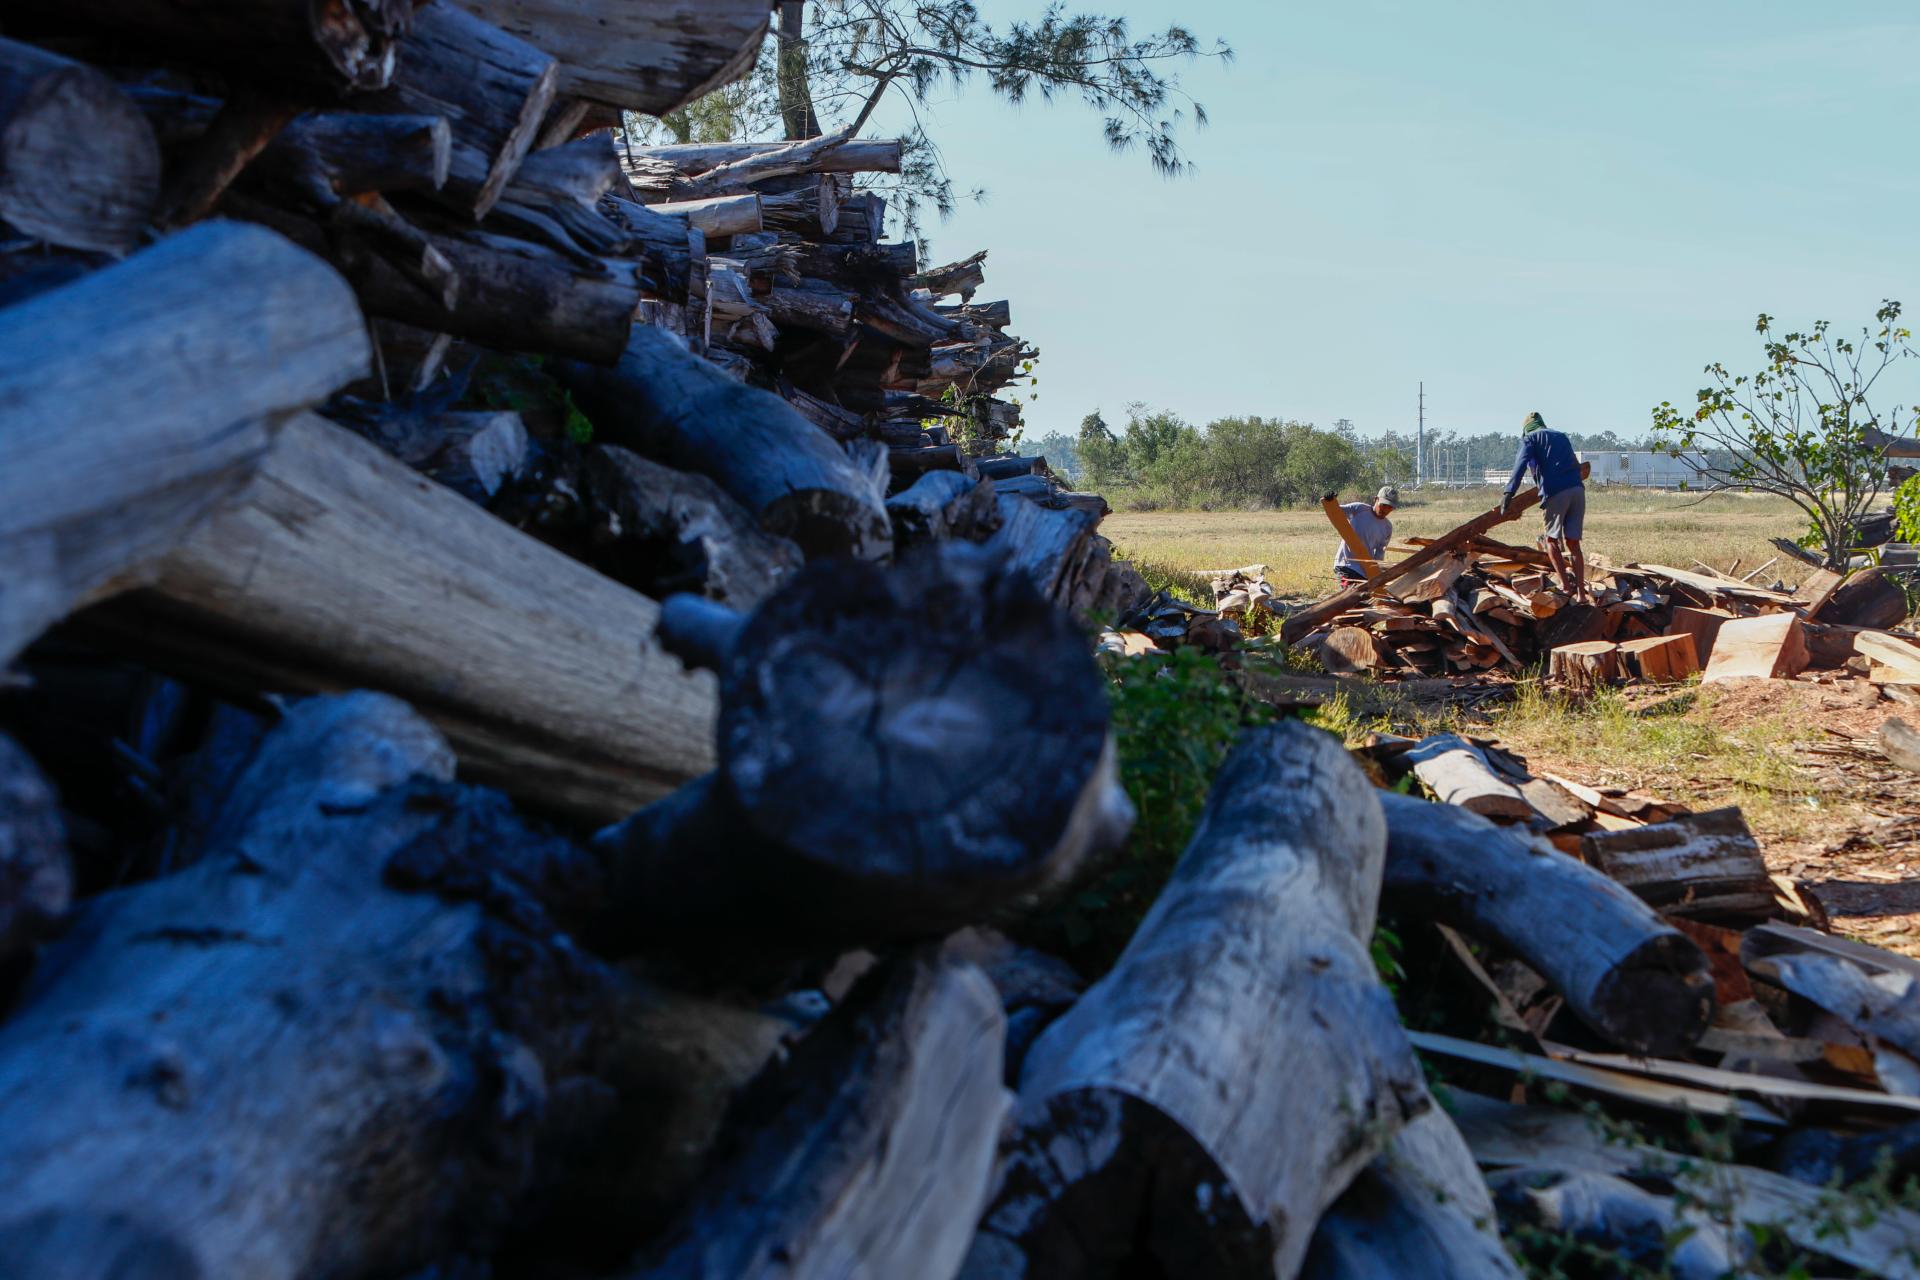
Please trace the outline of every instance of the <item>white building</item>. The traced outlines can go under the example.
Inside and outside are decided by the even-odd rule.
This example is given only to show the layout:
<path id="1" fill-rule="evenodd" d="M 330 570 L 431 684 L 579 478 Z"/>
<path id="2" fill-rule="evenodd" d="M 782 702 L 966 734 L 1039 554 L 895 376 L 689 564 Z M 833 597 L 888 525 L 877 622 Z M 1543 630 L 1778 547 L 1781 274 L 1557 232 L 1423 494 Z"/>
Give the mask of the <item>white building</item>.
<path id="1" fill-rule="evenodd" d="M 1623 485 L 1653 488 L 1679 488 L 1684 485 L 1699 486 L 1697 470 L 1706 464 L 1705 454 L 1682 452 L 1678 457 L 1664 452 L 1579 451 L 1576 457 L 1592 466 L 1587 483 L 1591 485 Z M 1506 469 L 1486 471 L 1485 482 L 1493 486 L 1503 486 L 1511 472 Z"/>

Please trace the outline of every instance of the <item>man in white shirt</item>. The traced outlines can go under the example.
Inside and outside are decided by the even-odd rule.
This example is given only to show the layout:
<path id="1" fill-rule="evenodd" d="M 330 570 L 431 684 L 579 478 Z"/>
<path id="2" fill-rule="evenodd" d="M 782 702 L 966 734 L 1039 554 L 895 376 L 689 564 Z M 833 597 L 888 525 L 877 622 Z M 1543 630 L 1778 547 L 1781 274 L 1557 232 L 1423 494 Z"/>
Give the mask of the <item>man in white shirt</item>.
<path id="1" fill-rule="evenodd" d="M 1373 503 L 1356 502 L 1341 504 L 1341 508 L 1377 569 L 1392 537 L 1392 526 L 1389 516 L 1398 504 L 1397 487 L 1385 484 L 1378 492 Z M 1337 585 L 1343 587 L 1352 582 L 1364 582 L 1367 576 L 1342 538 L 1333 566 Z"/>

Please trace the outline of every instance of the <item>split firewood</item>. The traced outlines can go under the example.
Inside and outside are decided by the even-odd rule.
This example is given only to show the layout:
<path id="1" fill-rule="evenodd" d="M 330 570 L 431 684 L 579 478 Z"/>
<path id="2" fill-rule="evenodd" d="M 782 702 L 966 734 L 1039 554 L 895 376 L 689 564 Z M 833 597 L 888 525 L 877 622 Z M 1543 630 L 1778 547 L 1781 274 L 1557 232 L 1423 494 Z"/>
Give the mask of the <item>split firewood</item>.
<path id="1" fill-rule="evenodd" d="M 887 510 L 892 521 L 896 547 L 903 548 L 952 538 L 970 541 L 982 541 L 998 529 L 1001 519 L 993 480 L 972 480 L 959 471 L 931 470 L 904 491 L 887 499 Z"/>
<path id="2" fill-rule="evenodd" d="M 36 31 L 99 36 L 143 50 L 163 53 L 215 73 L 277 90 L 294 89 L 317 98 L 385 87 L 394 74 L 400 41 L 416 19 L 412 0 L 362 0 L 349 6 L 318 6 L 310 0 L 14 0 L 7 16 Z"/>
<path id="3" fill-rule="evenodd" d="M 1446 1113 L 1436 1108 L 1408 1123 L 1321 1218 L 1299 1276 L 1307 1280 L 1520 1280 L 1521 1273 L 1499 1237 L 1492 1198 L 1464 1140 Z"/>
<path id="4" fill-rule="evenodd" d="M 161 156 L 152 128 L 125 94 L 98 70 L 33 46 L 0 37 L 0 218 L 17 233 L 69 248 L 124 254 L 138 243 L 160 196 Z"/>
<path id="5" fill-rule="evenodd" d="M 326 410 L 328 418 L 371 441 L 401 461 L 483 506 L 509 481 L 526 473 L 531 461 L 531 446 L 519 413 L 508 411 L 440 411 L 406 401 L 364 401 L 342 396 L 335 399 Z"/>
<path id="6" fill-rule="evenodd" d="M 1620 662 L 1629 676 L 1653 683 L 1671 683 L 1683 681 L 1700 670 L 1694 636 L 1684 634 L 1659 636 L 1623 641 L 1617 647 Z"/>
<path id="7" fill-rule="evenodd" d="M 490 210 L 532 147 L 540 121 L 554 99 L 559 71 L 556 61 L 531 44 L 451 4 L 423 5 L 398 50 L 398 65 L 387 87 L 357 99 L 355 104 L 375 113 L 445 116 L 450 124 L 452 149 L 447 180 L 431 198 L 462 216 L 478 219 Z"/>
<path id="8" fill-rule="evenodd" d="M 457 0 L 458 5 L 552 55 L 559 62 L 559 94 L 654 115 L 664 115 L 745 74 L 761 48 L 769 21 L 765 0 L 709 0 L 691 7 L 682 0 L 653 0 L 583 3 L 578 0 Z"/>
<path id="9" fill-rule="evenodd" d="M 7 465 L 0 468 L 0 663 L 106 583 L 164 552 L 247 479 L 279 416 L 316 401 L 367 370 L 369 350 L 363 321 L 345 284 L 328 266 L 264 229 L 214 222 L 194 228 L 76 282 L 0 312 L 0 433 L 7 441 Z"/>
<path id="10" fill-rule="evenodd" d="M 1132 810 L 1119 786 L 1101 677 L 1074 624 L 989 554 L 964 544 L 951 544 L 892 570 L 846 561 L 809 565 L 747 617 L 693 597 L 672 597 L 661 620 L 661 640 L 671 651 L 721 671 L 720 768 L 597 837 L 613 868 L 608 946 L 722 949 L 744 936 L 763 954 L 785 946 L 809 952 L 943 934 L 1064 880 L 1085 858 L 1112 846 L 1131 824 Z M 1009 681 L 1015 670 L 1046 673 L 1042 680 Z"/>
<path id="11" fill-rule="evenodd" d="M 740 1101 L 713 1175 L 695 1193 L 679 1223 L 632 1274 L 635 1280 L 700 1280 L 721 1276 L 763 1280 L 834 1274 L 878 1277 L 951 1277 L 964 1256 L 992 1178 L 996 1143 L 1011 1100 L 999 1077 L 1006 1023 L 996 991 L 980 970 L 929 949 L 870 975 L 798 1048 L 791 1063 L 767 1076 Z"/>
<path id="12" fill-rule="evenodd" d="M 1728 620 L 1719 627 L 1702 679 L 1703 683 L 1749 677 L 1787 679 L 1805 669 L 1809 658 L 1800 617 L 1790 611 Z"/>
<path id="13" fill-rule="evenodd" d="M 885 481 L 864 471 L 840 446 L 773 394 L 741 385 L 646 326 L 635 326 L 617 364 L 610 370 L 572 361 L 562 362 L 553 370 L 604 439 L 677 468 L 707 475 L 755 514 L 769 533 L 791 538 L 811 556 L 845 554 L 863 558 L 885 557 L 891 549 L 891 527 L 883 505 Z"/>
<path id="14" fill-rule="evenodd" d="M 1496 776 L 1479 750 L 1457 734 L 1441 733 L 1422 740 L 1404 756 L 1416 776 L 1443 804 L 1459 807 L 1484 816 L 1526 820 L 1533 815 L 1533 807 L 1515 787 Z"/>
<path id="15" fill-rule="evenodd" d="M 228 799 L 210 853 L 185 871 L 86 902 L 0 1027 L 0 1086 L 9 1120 L 0 1130 L 0 1271 L 16 1280 L 121 1274 L 279 1278 L 403 1272 L 495 1236 L 532 1175 L 531 1158 L 545 1122 L 548 1083 L 583 1070 L 604 981 L 556 923 L 571 906 L 553 892 L 589 892 L 594 868 L 581 850 L 525 827 L 498 797 L 452 784 L 453 754 L 425 722 L 390 697 L 359 693 L 299 704 L 270 736 Z"/>
<path id="16" fill-rule="evenodd" d="M 74 870 L 68 851 L 60 804 L 53 788 L 24 750 L 5 734 L 0 734 L 0 963 L 47 934 L 64 917 L 74 892 Z"/>
<path id="17" fill-rule="evenodd" d="M 1911 772 L 1920 773 L 1920 732 L 1898 717 L 1885 720 L 1876 736 L 1876 740 L 1881 750 L 1892 763 Z"/>
<path id="18" fill-rule="evenodd" d="M 1560 645 L 1550 649 L 1549 679 L 1572 692 L 1578 694 L 1588 694 L 1618 682 L 1621 676 L 1619 646 L 1609 641 L 1594 640 Z"/>
<path id="19" fill-rule="evenodd" d="M 1693 639 L 1697 665 L 1703 671 L 1709 661 L 1720 627 L 1736 615 L 1727 610 L 1707 607 L 1697 607 L 1675 604 L 1672 609 L 1668 635 L 1687 635 Z"/>
<path id="20" fill-rule="evenodd" d="M 1078 510 L 1053 510 L 1013 494 L 995 493 L 1002 527 L 986 545 L 1013 568 L 1028 575 L 1046 597 L 1072 609 L 1076 590 L 1083 580 L 1083 572 L 1094 545 L 1097 518 Z"/>
<path id="21" fill-rule="evenodd" d="M 317 417 L 302 414 L 284 425 L 243 492 L 217 509 L 153 567 L 144 589 L 93 613 L 92 625 L 154 659 L 224 689 L 304 691 L 369 686 L 409 698 L 452 739 L 466 774 L 517 795 L 536 808 L 600 822 L 630 811 L 711 766 L 712 684 L 687 677 L 650 640 L 658 606 L 519 531 L 448 490 L 428 483 L 376 447 Z"/>
<path id="22" fill-rule="evenodd" d="M 988 252 L 983 250 L 959 262 L 936 268 L 924 273 L 912 276 L 907 282 L 908 287 L 915 290 L 925 290 L 931 298 L 936 299 L 956 294 L 960 295 L 963 302 L 970 302 L 973 294 L 984 282 L 984 262 Z"/>
<path id="23" fill-rule="evenodd" d="M 1872 660 L 1875 680 L 1887 683 L 1920 683 L 1920 644 L 1878 631 L 1862 631 L 1851 634 L 1853 651 Z"/>
<path id="24" fill-rule="evenodd" d="M 1457 807 L 1382 793 L 1389 835 L 1384 893 L 1412 908 L 1430 912 L 1471 936 L 1512 949 L 1566 998 L 1571 1009 L 1600 1035 L 1632 1052 L 1677 1055 L 1697 1042 L 1714 1015 L 1713 973 L 1698 946 L 1663 920 L 1627 887 L 1541 841 Z"/>
<path id="25" fill-rule="evenodd" d="M 586 474 L 590 504 L 610 518 L 596 562 L 617 580 L 650 587 L 649 594 L 662 598 L 674 592 L 694 592 L 737 609 L 753 608 L 798 571 L 804 558 L 793 542 L 766 533 L 752 516 L 707 477 L 662 467 L 616 445 L 595 446 L 587 455 Z"/>
<path id="26" fill-rule="evenodd" d="M 962 1274 L 970 1278 L 1103 1276 L 1132 1265 L 1171 1274 L 1264 1277 L 1295 1274 L 1321 1213 L 1403 1125 L 1431 1106 L 1389 996 L 1377 982 L 1367 951 L 1386 836 L 1372 788 L 1337 739 L 1296 722 L 1248 731 L 1220 771 L 1194 839 L 1114 969 L 1041 1037 L 1029 1055 L 998 1189 Z"/>
<path id="27" fill-rule="evenodd" d="M 1805 929 L 1770 924 L 1749 931 L 1741 943 L 1740 958 L 1747 970 L 1833 1014 L 1859 1032 L 1896 1049 L 1910 1059 L 1920 1058 L 1920 964 L 1906 957 Z"/>
<path id="28" fill-rule="evenodd" d="M 1775 900 L 1774 887 L 1758 845 L 1737 807 L 1729 807 L 1623 830 L 1582 836 L 1581 858 L 1662 911 L 1689 916 L 1735 915 L 1770 912 Z"/>

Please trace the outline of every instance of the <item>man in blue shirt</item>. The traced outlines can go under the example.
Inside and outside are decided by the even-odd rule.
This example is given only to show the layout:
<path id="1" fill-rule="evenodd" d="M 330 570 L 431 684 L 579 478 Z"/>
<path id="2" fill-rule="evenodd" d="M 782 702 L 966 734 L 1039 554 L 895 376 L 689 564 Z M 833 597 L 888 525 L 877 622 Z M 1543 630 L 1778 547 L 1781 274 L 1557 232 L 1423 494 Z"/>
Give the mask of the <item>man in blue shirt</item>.
<path id="1" fill-rule="evenodd" d="M 1389 517 L 1399 501 L 1396 487 L 1390 484 L 1380 488 L 1373 503 L 1358 502 L 1342 504 L 1341 509 L 1377 567 L 1392 537 L 1392 525 Z M 1342 538 L 1334 563 L 1336 585 L 1341 587 L 1366 580 L 1366 574 Z"/>
<path id="2" fill-rule="evenodd" d="M 1585 493 L 1579 462 L 1568 436 L 1548 428 L 1538 411 L 1529 414 L 1522 427 L 1523 439 L 1500 505 L 1503 513 L 1509 510 L 1524 473 L 1531 472 L 1542 496 L 1541 507 L 1545 519 L 1546 551 L 1566 593 L 1578 599 L 1589 600 L 1581 540 L 1583 528 Z"/>

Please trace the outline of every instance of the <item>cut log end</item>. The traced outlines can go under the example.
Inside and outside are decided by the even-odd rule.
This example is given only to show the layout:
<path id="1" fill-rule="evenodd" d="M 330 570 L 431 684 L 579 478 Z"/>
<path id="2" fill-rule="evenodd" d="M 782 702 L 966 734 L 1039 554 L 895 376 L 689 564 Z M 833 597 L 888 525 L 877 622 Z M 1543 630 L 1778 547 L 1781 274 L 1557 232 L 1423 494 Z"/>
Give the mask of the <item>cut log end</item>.
<path id="1" fill-rule="evenodd" d="M 1596 984 L 1591 999 L 1590 1017 L 1614 1039 L 1629 1051 L 1664 1057 L 1679 1057 L 1697 1044 L 1714 1017 L 1716 1005 L 1712 975 L 1696 943 L 1676 932 L 1650 937 L 1619 962 Z"/>

